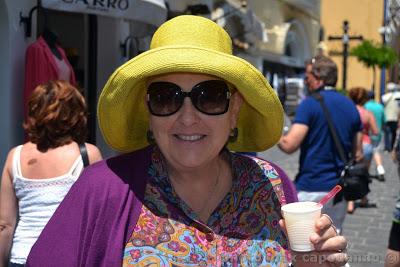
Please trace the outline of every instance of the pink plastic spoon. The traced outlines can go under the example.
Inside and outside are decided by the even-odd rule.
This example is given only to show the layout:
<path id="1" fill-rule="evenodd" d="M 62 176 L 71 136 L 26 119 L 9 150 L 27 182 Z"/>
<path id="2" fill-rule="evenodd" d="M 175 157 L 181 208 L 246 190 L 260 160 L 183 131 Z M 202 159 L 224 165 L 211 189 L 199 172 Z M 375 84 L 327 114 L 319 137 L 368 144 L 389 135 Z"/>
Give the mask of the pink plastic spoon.
<path id="1" fill-rule="evenodd" d="M 324 205 L 339 192 L 342 188 L 340 185 L 336 185 L 333 189 L 326 194 L 318 203 L 319 204 L 323 206 Z"/>

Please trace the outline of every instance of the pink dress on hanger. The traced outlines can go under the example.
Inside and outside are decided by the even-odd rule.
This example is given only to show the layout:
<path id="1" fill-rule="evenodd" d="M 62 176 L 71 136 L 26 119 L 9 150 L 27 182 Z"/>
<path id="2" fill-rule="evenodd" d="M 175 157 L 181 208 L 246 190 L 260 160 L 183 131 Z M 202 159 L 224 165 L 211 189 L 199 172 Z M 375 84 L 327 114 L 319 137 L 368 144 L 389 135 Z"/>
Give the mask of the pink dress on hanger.
<path id="1" fill-rule="evenodd" d="M 26 114 L 26 106 L 30 95 L 35 88 L 39 85 L 45 83 L 50 80 L 60 79 L 60 72 L 57 64 L 54 58 L 54 56 L 46 42 L 42 37 L 39 37 L 37 41 L 33 43 L 27 48 L 25 60 L 25 72 L 24 95 L 24 114 Z M 69 62 L 63 49 L 59 46 L 56 46 L 62 57 L 62 61 L 66 64 L 68 69 L 70 73 L 68 81 L 73 85 L 76 85 L 76 81 L 74 72 L 72 67 Z"/>

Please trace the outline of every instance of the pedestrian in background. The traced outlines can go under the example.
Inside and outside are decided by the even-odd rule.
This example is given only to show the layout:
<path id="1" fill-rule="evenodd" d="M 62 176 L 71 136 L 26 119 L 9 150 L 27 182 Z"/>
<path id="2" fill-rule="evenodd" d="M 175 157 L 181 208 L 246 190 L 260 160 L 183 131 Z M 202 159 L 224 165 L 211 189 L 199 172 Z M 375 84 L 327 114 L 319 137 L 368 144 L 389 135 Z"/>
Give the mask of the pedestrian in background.
<path id="1" fill-rule="evenodd" d="M 391 228 L 389 235 L 388 246 L 387 253 L 385 259 L 385 267 L 400 267 L 400 204 L 398 204 L 395 208 L 394 215 Z"/>
<path id="2" fill-rule="evenodd" d="M 174 266 L 232 266 L 239 265 L 256 266 L 287 266 L 289 259 L 284 223 L 281 219 L 281 207 L 290 191 L 285 189 L 285 175 L 277 166 L 261 159 L 236 154 L 229 151 L 262 151 L 274 145 L 279 139 L 283 124 L 283 111 L 277 96 L 262 74 L 248 62 L 232 54 L 232 41 L 227 32 L 215 22 L 199 16 L 183 15 L 167 21 L 154 33 L 149 50 L 132 59 L 116 70 L 105 86 L 99 99 L 98 115 L 101 131 L 110 147 L 126 153 L 93 165 L 86 169 L 45 228 L 29 255 L 28 266 L 55 266 L 61 261 L 64 266 L 146 266 L 151 265 Z M 316 233 L 309 238 L 323 251 L 302 253 L 306 258 L 299 257 L 295 266 L 341 266 L 346 262 L 345 255 L 346 239 L 337 235 L 327 214 L 317 220 Z M 328 261 L 303 262 L 321 255 Z"/>
<path id="3" fill-rule="evenodd" d="M 376 164 L 377 177 L 379 181 L 384 181 L 385 170 L 382 163 L 382 158 L 379 149 L 383 134 L 383 130 L 386 122 L 385 114 L 383 105 L 375 101 L 375 96 L 374 92 L 370 91 L 368 95 L 369 100 L 364 104 L 365 109 L 371 112 L 375 119 L 376 125 L 378 130 L 378 134 L 370 136 L 372 144 L 373 150 L 373 155 L 372 157 Z"/>
<path id="4" fill-rule="evenodd" d="M 382 102 L 384 107 L 386 122 L 384 130 L 385 136 L 384 135 L 385 146 L 384 150 L 388 152 L 392 151 L 396 133 L 397 125 L 399 117 L 399 111 L 400 91 L 399 93 L 400 85 L 390 82 L 387 86 L 388 93 L 384 94 L 382 97 Z"/>
<path id="5" fill-rule="evenodd" d="M 397 173 L 400 180 L 400 122 L 399 120 L 398 128 L 396 132 L 396 136 L 392 152 L 391 153 L 392 158 L 394 162 L 397 166 Z M 396 201 L 396 206 L 399 210 L 400 208 L 400 192 L 399 190 L 399 195 Z"/>
<path id="6" fill-rule="evenodd" d="M 67 82 L 59 81 L 51 81 L 43 85 L 38 86 L 32 93 L 28 102 L 27 118 L 23 126 L 29 137 L 29 142 L 11 149 L 6 160 L 2 175 L 0 195 L 0 266 L 6 266 L 15 267 L 24 265 L 32 246 L 36 241 L 44 227 L 72 185 L 78 178 L 84 166 L 83 160 L 80 149 L 86 150 L 86 156 L 91 164 L 101 159 L 101 153 L 95 146 L 85 142 L 87 131 L 86 105 L 83 97 L 79 91 Z"/>
<path id="7" fill-rule="evenodd" d="M 340 174 L 344 167 L 344 163 L 340 157 L 330 132 L 324 112 L 318 100 L 312 96 L 317 93 L 321 95 L 326 105 L 346 154 L 352 153 L 358 161 L 362 158 L 361 135 L 362 124 L 357 109 L 351 100 L 334 89 L 337 81 L 337 66 L 331 59 L 320 54 L 306 63 L 306 76 L 305 83 L 308 88 L 310 95 L 301 102 L 297 109 L 293 123 L 288 133 L 282 136 L 278 145 L 281 150 L 287 153 L 292 153 L 300 147 L 299 171 L 295 180 L 299 201 L 318 201 L 339 182 Z M 340 232 L 346 213 L 346 202 L 343 198 L 339 200 L 332 200 L 325 205 L 323 211 L 330 215 Z"/>
<path id="8" fill-rule="evenodd" d="M 395 202 L 395 207 L 392 222 L 391 229 L 389 234 L 388 243 L 388 247 L 385 259 L 385 267 L 400 267 L 400 207 L 400 190 L 399 194 Z M 392 151 L 391 150 L 391 155 L 394 162 L 397 166 L 397 173 L 400 180 L 400 120 L 398 123 Z"/>
<path id="9" fill-rule="evenodd" d="M 390 233 L 389 234 L 388 243 L 388 247 L 385 259 L 385 267 L 400 267 L 400 190 L 399 194 L 395 202 L 395 206 Z M 399 123 L 393 148 L 393 151 L 391 152 L 393 160 L 397 166 L 397 174 L 400 179 L 400 123 Z"/>
<path id="10" fill-rule="evenodd" d="M 362 139 L 363 159 L 368 167 L 369 168 L 371 163 L 373 152 L 373 147 L 371 139 L 372 135 L 378 135 L 378 129 L 376 124 L 374 115 L 363 107 L 368 99 L 368 94 L 366 89 L 361 87 L 355 87 L 350 89 L 348 94 L 351 100 L 355 103 L 360 116 L 363 127 L 362 132 Z M 353 213 L 355 208 L 354 201 L 348 201 L 347 210 L 348 213 Z M 365 207 L 367 206 L 368 202 L 367 196 L 364 196 L 361 200 L 360 206 Z"/>

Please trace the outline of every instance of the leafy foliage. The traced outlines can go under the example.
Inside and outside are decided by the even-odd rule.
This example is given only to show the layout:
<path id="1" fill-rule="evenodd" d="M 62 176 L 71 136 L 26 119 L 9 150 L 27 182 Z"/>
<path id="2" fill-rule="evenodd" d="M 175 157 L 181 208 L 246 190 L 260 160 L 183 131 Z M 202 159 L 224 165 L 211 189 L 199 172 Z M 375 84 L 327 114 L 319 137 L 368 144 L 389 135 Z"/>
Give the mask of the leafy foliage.
<path id="1" fill-rule="evenodd" d="M 396 63 L 398 60 L 397 54 L 395 52 L 392 48 L 386 45 L 376 44 L 369 40 L 365 40 L 360 44 L 352 49 L 349 54 L 354 56 L 368 68 L 372 68 L 373 72 L 372 89 L 375 90 L 376 71 L 376 67 L 383 68 L 387 68 Z"/>
<path id="2" fill-rule="evenodd" d="M 368 68 L 372 67 L 376 65 L 378 61 L 378 54 L 377 49 L 372 42 L 367 40 L 368 41 L 363 41 L 362 43 L 355 47 L 350 51 L 350 55 L 356 56 L 358 60 L 368 67 Z"/>
<path id="3" fill-rule="evenodd" d="M 381 68 L 385 67 L 386 68 L 394 64 L 398 59 L 396 54 L 394 50 L 390 47 L 386 45 L 380 45 L 376 44 L 369 40 L 365 40 L 360 44 L 352 49 L 350 52 L 351 55 L 356 56 L 359 61 L 369 68 L 379 67 Z"/>
<path id="4" fill-rule="evenodd" d="M 379 50 L 378 55 L 379 53 L 378 62 L 378 66 L 381 68 L 388 67 L 396 63 L 398 59 L 398 58 L 395 52 L 391 47 L 384 45 L 383 45 L 378 48 Z"/>

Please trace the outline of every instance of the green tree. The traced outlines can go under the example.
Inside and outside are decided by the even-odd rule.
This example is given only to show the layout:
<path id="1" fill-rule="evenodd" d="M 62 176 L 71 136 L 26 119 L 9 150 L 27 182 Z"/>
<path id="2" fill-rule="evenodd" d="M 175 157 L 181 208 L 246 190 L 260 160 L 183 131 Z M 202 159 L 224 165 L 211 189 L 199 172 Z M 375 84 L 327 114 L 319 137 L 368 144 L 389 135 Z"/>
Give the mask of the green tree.
<path id="1" fill-rule="evenodd" d="M 389 46 L 380 44 L 376 44 L 369 40 L 365 40 L 360 44 L 352 49 L 349 54 L 354 56 L 368 68 L 372 68 L 373 72 L 372 88 L 375 92 L 376 68 L 376 67 L 383 68 L 387 68 L 394 64 L 398 59 L 396 54 L 394 50 Z"/>

